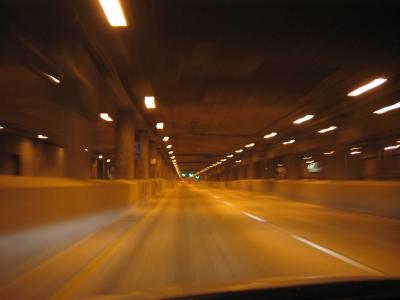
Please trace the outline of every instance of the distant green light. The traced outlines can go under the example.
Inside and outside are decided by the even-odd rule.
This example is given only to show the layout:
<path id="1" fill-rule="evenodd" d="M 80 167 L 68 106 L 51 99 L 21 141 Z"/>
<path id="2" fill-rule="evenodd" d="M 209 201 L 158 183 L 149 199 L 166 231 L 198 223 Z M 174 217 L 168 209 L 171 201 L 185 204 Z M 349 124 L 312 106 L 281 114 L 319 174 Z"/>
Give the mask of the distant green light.
<path id="1" fill-rule="evenodd" d="M 189 173 L 189 177 L 193 177 L 193 173 Z"/>
<path id="2" fill-rule="evenodd" d="M 182 175 L 182 177 L 186 177 L 187 175 L 188 174 L 183 172 Z"/>
<path id="3" fill-rule="evenodd" d="M 200 178 L 200 176 L 198 175 L 194 177 L 196 178 L 194 179 L 199 180 Z"/>

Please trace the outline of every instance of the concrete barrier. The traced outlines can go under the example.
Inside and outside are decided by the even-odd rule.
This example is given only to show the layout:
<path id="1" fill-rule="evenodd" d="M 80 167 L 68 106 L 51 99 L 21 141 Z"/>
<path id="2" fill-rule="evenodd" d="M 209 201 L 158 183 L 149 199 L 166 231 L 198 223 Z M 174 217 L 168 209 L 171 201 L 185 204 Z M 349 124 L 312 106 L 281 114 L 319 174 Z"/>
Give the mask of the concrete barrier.
<path id="1" fill-rule="evenodd" d="M 307 202 L 330 207 L 342 209 L 388 217 L 400 218 L 400 182 L 396 181 L 374 181 L 350 180 L 346 181 L 334 180 L 240 180 L 238 181 L 219 182 L 219 184 L 209 183 L 205 183 L 209 186 L 243 190 L 267 194 L 271 194 L 286 199 Z"/>
<path id="2" fill-rule="evenodd" d="M 172 187 L 174 183 L 162 179 L 140 180 L 114 180 L 110 181 L 102 180 L 77 180 L 61 178 L 28 177 L 0 176 L 0 234 L 7 233 L 52 223 L 60 222 L 111 210 L 126 209 L 132 204 L 142 202 L 167 188 Z"/>

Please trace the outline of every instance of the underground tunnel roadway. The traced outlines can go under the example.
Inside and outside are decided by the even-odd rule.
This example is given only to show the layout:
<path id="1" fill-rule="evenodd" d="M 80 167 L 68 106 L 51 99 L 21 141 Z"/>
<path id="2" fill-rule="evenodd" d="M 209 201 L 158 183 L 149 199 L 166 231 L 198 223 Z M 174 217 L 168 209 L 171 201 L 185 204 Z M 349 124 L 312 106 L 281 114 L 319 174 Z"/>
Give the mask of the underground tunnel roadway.
<path id="1" fill-rule="evenodd" d="M 349 212 L 247 192 L 214 189 L 199 185 L 181 183 L 175 188 L 167 191 L 162 197 L 151 200 L 146 206 L 133 208 L 130 212 L 111 224 L 72 244 L 6 283 L 0 289 L 0 299 L 81 299 L 102 295 L 151 295 L 159 299 L 167 296 L 197 293 L 237 284 L 272 281 L 276 282 L 314 276 L 331 277 L 399 275 L 400 271 L 400 224 L 399 220 Z"/>

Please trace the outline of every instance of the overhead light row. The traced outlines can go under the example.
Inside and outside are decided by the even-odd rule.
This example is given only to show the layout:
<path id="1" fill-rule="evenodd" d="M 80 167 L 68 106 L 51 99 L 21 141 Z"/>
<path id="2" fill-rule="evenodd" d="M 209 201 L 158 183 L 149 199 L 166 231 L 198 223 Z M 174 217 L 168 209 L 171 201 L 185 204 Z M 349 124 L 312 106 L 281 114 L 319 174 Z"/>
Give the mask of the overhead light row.
<path id="1" fill-rule="evenodd" d="M 347 94 L 349 96 L 358 96 L 368 91 L 381 85 L 388 80 L 385 78 L 377 78 L 366 84 L 358 88 Z M 400 101 L 393 104 L 374 111 L 375 114 L 382 114 L 392 110 L 399 109 L 400 107 Z M 299 125 L 310 120 L 314 118 L 315 116 L 311 114 L 308 114 L 304 116 L 293 121 L 293 124 Z M 339 126 L 332 125 L 328 127 L 321 129 L 316 132 L 322 134 L 336 130 Z M 264 139 L 269 139 L 274 137 L 279 134 L 276 132 L 271 132 L 264 135 Z M 384 148 L 386 150 L 391 150 L 400 148 L 400 145 L 392 145 Z M 296 142 L 295 138 L 282 142 L 283 145 L 288 145 Z M 350 154 L 355 155 L 362 153 L 356 149 L 352 148 Z M 207 167 L 198 172 L 201 173 L 219 164 L 214 164 Z M 335 153 L 333 150 L 322 153 L 325 155 L 331 155 Z M 244 146 L 247 148 L 253 147 L 256 143 L 251 143 Z M 243 149 L 238 149 L 234 152 L 239 153 L 243 152 Z M 229 158 L 233 157 L 233 153 L 227 156 Z M 239 163 L 239 160 L 235 161 Z M 306 158 L 309 159 L 309 157 Z"/>

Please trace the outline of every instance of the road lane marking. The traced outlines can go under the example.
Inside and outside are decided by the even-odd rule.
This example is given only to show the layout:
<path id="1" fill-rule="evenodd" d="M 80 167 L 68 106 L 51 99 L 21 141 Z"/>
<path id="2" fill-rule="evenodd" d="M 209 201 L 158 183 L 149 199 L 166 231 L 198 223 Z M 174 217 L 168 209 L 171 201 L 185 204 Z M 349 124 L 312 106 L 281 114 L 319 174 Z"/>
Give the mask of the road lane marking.
<path id="1" fill-rule="evenodd" d="M 231 203 L 226 201 L 222 201 L 227 205 L 232 207 L 235 206 Z"/>
<path id="2" fill-rule="evenodd" d="M 379 274 L 383 274 L 377 270 L 371 268 L 360 263 L 349 258 L 317 244 L 301 237 L 291 233 L 291 237 L 312 247 L 320 251 L 336 258 L 351 265 L 355 267 L 371 273 Z"/>
<path id="3" fill-rule="evenodd" d="M 338 253 L 301 237 L 295 234 L 293 234 L 289 231 L 278 226 L 250 213 L 242 211 L 247 216 L 260 222 L 267 223 L 278 230 L 279 230 L 288 234 L 293 238 L 305 244 L 318 250 L 335 258 L 351 265 L 364 271 L 375 274 L 384 275 L 385 273 L 362 264 L 352 259 Z M 233 206 L 230 202 L 223 201 L 226 205 Z M 230 195 L 238 198 L 242 198 L 245 196 Z"/>
<path id="4" fill-rule="evenodd" d="M 247 212 L 243 212 L 243 214 L 247 215 L 247 216 L 260 222 L 266 223 L 267 221 L 259 217 L 254 215 Z"/>

